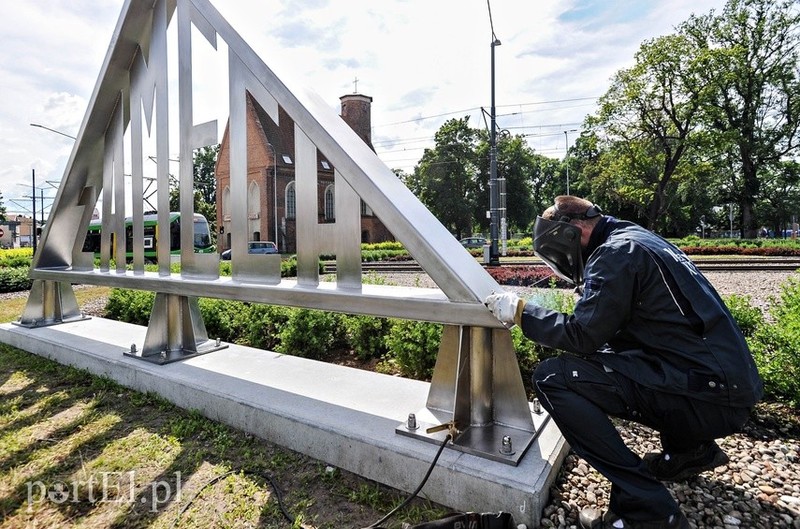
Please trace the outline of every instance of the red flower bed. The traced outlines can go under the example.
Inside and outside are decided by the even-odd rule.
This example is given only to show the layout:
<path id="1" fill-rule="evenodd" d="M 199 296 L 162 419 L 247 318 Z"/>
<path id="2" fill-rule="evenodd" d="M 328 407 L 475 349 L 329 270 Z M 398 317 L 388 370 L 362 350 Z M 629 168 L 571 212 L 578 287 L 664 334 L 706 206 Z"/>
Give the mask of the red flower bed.
<path id="1" fill-rule="evenodd" d="M 545 265 L 517 265 L 513 266 L 493 267 L 486 267 L 487 272 L 501 285 L 522 286 L 533 286 L 546 287 L 550 285 L 551 281 L 555 281 L 556 286 L 564 288 L 569 286 L 566 282 L 554 275 L 552 271 Z"/>
<path id="2" fill-rule="evenodd" d="M 756 247 L 742 247 L 726 245 L 720 246 L 684 246 L 680 248 L 688 255 L 746 255 L 769 256 L 800 256 L 800 250 L 795 248 L 780 247 L 776 246 Z"/>

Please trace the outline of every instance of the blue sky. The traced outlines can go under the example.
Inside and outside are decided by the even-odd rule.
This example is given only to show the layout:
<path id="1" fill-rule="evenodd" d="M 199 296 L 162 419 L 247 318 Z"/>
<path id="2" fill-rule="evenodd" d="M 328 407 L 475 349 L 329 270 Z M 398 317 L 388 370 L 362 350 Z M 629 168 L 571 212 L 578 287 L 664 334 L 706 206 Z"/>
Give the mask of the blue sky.
<path id="1" fill-rule="evenodd" d="M 472 127 L 484 127 L 481 107 L 490 108 L 490 30 L 487 0 L 347 0 L 210 0 L 280 78 L 292 79 L 291 87 L 311 87 L 338 112 L 339 96 L 353 92 L 356 78 L 359 92 L 372 97 L 373 143 L 380 157 L 390 167 L 410 171 L 446 119 L 469 115 Z M 491 7 L 495 34 L 502 44 L 496 47 L 495 79 L 498 126 L 516 134 L 525 134 L 529 145 L 543 155 L 561 159 L 577 132 L 565 137 L 563 130 L 579 129 L 584 117 L 595 110 L 595 99 L 604 93 L 614 72 L 629 65 L 641 42 L 668 33 L 693 13 L 702 14 L 723 8 L 724 0 L 492 0 Z M 124 0 L 29 0 L 5 4 L 0 29 L 4 52 L 0 58 L 0 131 L 1 139 L 0 191 L 9 210 L 25 212 L 33 168 L 39 183 L 60 181 L 72 148 L 71 139 L 29 124 L 34 122 L 70 135 L 77 135 Z M 212 103 L 200 106 L 224 124 L 224 106 L 215 107 L 223 95 L 212 87 L 207 92 Z M 208 85 L 220 80 L 218 63 L 209 62 Z"/>

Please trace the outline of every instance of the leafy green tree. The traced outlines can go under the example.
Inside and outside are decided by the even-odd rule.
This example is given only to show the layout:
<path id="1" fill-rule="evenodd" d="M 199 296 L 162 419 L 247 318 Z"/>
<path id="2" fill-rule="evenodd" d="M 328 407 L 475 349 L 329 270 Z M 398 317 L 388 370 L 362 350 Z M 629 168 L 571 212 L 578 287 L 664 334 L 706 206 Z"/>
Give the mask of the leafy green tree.
<path id="1" fill-rule="evenodd" d="M 598 170 L 593 184 L 594 190 L 613 197 L 616 201 L 633 207 L 651 230 L 664 229 L 671 200 L 675 195 L 681 179 L 691 178 L 692 172 L 685 162 L 687 153 L 693 148 L 693 133 L 698 125 L 698 114 L 702 99 L 703 89 L 698 77 L 694 46 L 692 40 L 680 35 L 670 35 L 644 42 L 636 54 L 634 66 L 619 71 L 614 77 L 610 89 L 600 98 L 600 110 L 592 121 L 602 141 L 602 153 L 597 159 L 595 166 Z"/>
<path id="2" fill-rule="evenodd" d="M 6 208 L 3 202 L 3 198 L 2 191 L 0 191 L 0 222 L 5 222 L 7 221 L 6 214 Z"/>
<path id="3" fill-rule="evenodd" d="M 217 231 L 216 226 L 217 222 L 216 215 L 216 186 L 215 169 L 216 161 L 219 151 L 219 145 L 201 148 L 195 152 L 193 168 L 194 176 L 194 195 L 193 199 L 194 211 L 204 216 L 209 223 L 209 228 L 213 238 Z M 180 211 L 180 194 L 178 182 L 174 182 L 170 192 L 170 211 Z"/>
<path id="4" fill-rule="evenodd" d="M 788 156 L 796 155 L 800 139 L 800 74 L 798 70 L 798 56 L 800 52 L 800 11 L 796 0 L 729 0 L 721 14 L 711 13 L 705 16 L 693 16 L 680 27 L 680 32 L 688 37 L 703 51 L 699 57 L 702 67 L 698 69 L 709 92 L 703 108 L 706 125 L 718 133 L 718 149 L 733 165 L 738 178 L 730 192 L 736 195 L 741 213 L 741 223 L 745 237 L 755 237 L 758 221 L 756 207 L 762 188 L 762 180 Z"/>
<path id="5" fill-rule="evenodd" d="M 535 169 L 535 155 L 525 142 L 523 137 L 500 134 L 497 138 L 497 178 L 505 180 L 506 210 L 506 217 L 509 229 L 516 231 L 527 231 L 533 219 L 534 213 L 530 175 Z M 473 215 L 478 227 L 487 233 L 489 229 L 489 221 L 485 214 L 490 205 L 489 195 L 490 161 L 489 156 L 490 146 L 488 136 L 485 132 L 480 132 L 481 139 L 476 149 L 480 167 L 477 198 Z"/>
<path id="6" fill-rule="evenodd" d="M 204 202 L 214 204 L 216 201 L 216 186 L 215 169 L 217 158 L 219 153 L 220 145 L 204 147 L 195 151 L 193 164 L 194 182 L 195 189 L 201 192 Z"/>
<path id="7" fill-rule="evenodd" d="M 776 233 L 782 233 L 782 230 L 791 228 L 792 215 L 800 210 L 800 163 L 796 161 L 784 161 L 772 171 L 762 176 L 760 200 L 755 204 L 759 211 L 764 212 L 760 216 L 761 224 Z"/>
<path id="8" fill-rule="evenodd" d="M 475 209 L 478 192 L 477 179 L 478 169 L 477 165 L 476 148 L 479 135 L 478 131 L 468 126 L 469 116 L 459 119 L 453 119 L 446 121 L 435 134 L 435 148 L 425 150 L 419 163 L 406 181 L 407 185 L 438 219 L 446 227 L 459 238 L 470 234 L 473 222 L 472 216 Z"/>
<path id="9" fill-rule="evenodd" d="M 537 154 L 533 154 L 531 170 L 527 175 L 531 191 L 531 200 L 534 216 L 543 213 L 545 209 L 552 205 L 556 196 L 561 195 L 565 193 L 565 179 L 560 178 L 562 165 L 558 160 Z"/>

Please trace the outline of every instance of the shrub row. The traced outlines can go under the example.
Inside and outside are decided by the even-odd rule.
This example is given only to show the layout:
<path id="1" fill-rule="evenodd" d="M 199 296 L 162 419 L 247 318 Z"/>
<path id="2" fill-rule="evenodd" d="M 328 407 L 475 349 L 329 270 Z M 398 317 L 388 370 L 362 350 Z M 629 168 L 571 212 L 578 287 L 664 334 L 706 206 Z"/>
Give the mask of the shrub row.
<path id="1" fill-rule="evenodd" d="M 0 268 L 30 267 L 33 254 L 32 248 L 16 248 L 14 249 L 7 249 L 0 251 Z"/>
<path id="2" fill-rule="evenodd" d="M 680 248 L 688 255 L 740 255 L 763 256 L 779 257 L 780 256 L 800 256 L 800 248 L 796 248 L 781 246 L 749 247 L 743 246 L 729 246 L 686 246 Z"/>
<path id="3" fill-rule="evenodd" d="M 792 277 L 782 285 L 780 297 L 772 301 L 769 308 L 770 322 L 765 318 L 759 309 L 751 307 L 747 297 L 735 296 L 725 298 L 728 305 L 747 339 L 757 366 L 765 385 L 765 392 L 768 397 L 785 402 L 796 407 L 800 406 L 800 279 Z"/>
<path id="4" fill-rule="evenodd" d="M 21 291 L 30 289 L 32 283 L 28 276 L 33 254 L 32 248 L 0 249 L 0 293 Z"/>
<path id="5" fill-rule="evenodd" d="M 201 298 L 198 304 L 209 336 L 224 341 L 323 361 L 332 359 L 342 352 L 350 352 L 363 361 L 377 360 L 377 370 L 416 379 L 430 379 L 435 365 L 442 329 L 441 324 L 359 315 L 350 315 L 321 311 L 207 298 Z M 116 288 L 112 290 L 106 308 L 106 317 L 147 326 L 155 296 L 152 292 Z M 524 338 L 520 330 L 515 327 L 512 331 L 512 338 L 523 373 L 529 372 L 540 359 L 554 355 L 555 351 L 544 348 Z M 571 310 L 570 297 L 553 289 L 536 302 L 562 310 Z"/>
<path id="6" fill-rule="evenodd" d="M 328 360 L 344 350 L 352 351 L 360 360 L 383 359 L 385 369 L 413 378 L 430 378 L 435 360 L 441 325 L 425 322 L 413 322 L 361 315 L 348 315 L 322 311 L 207 298 L 200 298 L 199 305 L 208 335 L 229 342 L 319 360 Z M 155 296 L 152 292 L 113 288 L 106 306 L 106 315 L 111 318 L 147 326 Z"/>
<path id="7" fill-rule="evenodd" d="M 199 305 L 209 336 L 231 342 L 325 361 L 343 350 L 350 350 L 361 360 L 379 359 L 379 370 L 419 379 L 429 379 L 434 367 L 442 329 L 439 324 L 319 311 L 203 298 Z M 770 303 L 768 321 L 759 309 L 752 305 L 749 297 L 735 295 L 724 297 L 725 302 L 746 337 L 763 380 L 767 396 L 794 406 L 800 406 L 800 278 L 791 278 L 781 287 L 781 296 Z M 113 289 L 106 309 L 109 317 L 143 325 L 147 325 L 154 297 L 152 292 Z M 539 361 L 559 353 L 524 338 L 516 326 L 512 331 L 512 338 L 526 385 L 527 376 Z M 541 289 L 529 300 L 561 312 L 571 313 L 574 306 L 574 297 L 556 289 Z"/>
<path id="8" fill-rule="evenodd" d="M 31 289 L 32 282 L 28 276 L 30 268 L 30 263 L 23 267 L 0 267 L 0 293 L 11 292 L 16 292 Z"/>

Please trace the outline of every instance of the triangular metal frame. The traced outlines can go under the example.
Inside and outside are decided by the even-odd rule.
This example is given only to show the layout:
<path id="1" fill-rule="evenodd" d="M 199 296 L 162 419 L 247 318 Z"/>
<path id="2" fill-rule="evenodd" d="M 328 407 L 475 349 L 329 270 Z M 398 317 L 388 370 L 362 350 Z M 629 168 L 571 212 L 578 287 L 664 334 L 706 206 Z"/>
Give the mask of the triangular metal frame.
<path id="1" fill-rule="evenodd" d="M 158 292 L 142 355 L 132 351 L 133 357 L 192 356 L 205 349 L 205 330 L 193 299 L 203 296 L 444 323 L 446 328 L 432 385 L 428 409 L 439 421 L 443 412 L 467 440 L 474 437 L 467 430 L 486 432 L 494 426 L 520 429 L 530 441 L 536 431 L 521 381 L 509 334 L 481 303 L 484 298 L 501 287 L 343 120 L 312 92 L 291 92 L 207 0 L 126 0 L 31 269 L 31 277 L 44 286 L 58 281 L 64 307 L 55 309 L 41 295 L 30 296 L 23 321 L 52 321 L 75 312 L 67 292 L 70 283 L 97 284 Z M 158 247 L 159 272 L 145 272 L 143 255 L 142 140 L 145 128 L 156 135 L 158 224 L 168 225 L 169 151 L 167 44 L 166 31 L 174 15 L 178 30 L 180 201 L 181 218 L 193 218 L 193 150 L 218 143 L 217 122 L 193 123 L 192 29 L 216 49 L 219 38 L 228 45 L 233 276 L 220 278 L 218 255 L 193 253 L 193 223 L 181 223 L 181 274 L 171 274 L 169 248 Z M 294 122 L 297 202 L 298 280 L 281 280 L 278 256 L 249 255 L 246 250 L 247 174 L 246 96 L 252 97 L 277 124 L 280 105 Z M 369 285 L 361 283 L 360 236 L 360 199 L 370 207 L 436 283 L 440 290 Z M 334 167 L 336 223 L 318 224 L 315 208 L 318 149 Z M 124 131 L 131 131 L 132 183 L 132 270 L 125 267 L 125 248 L 118 244 L 113 256 L 113 240 L 126 240 L 124 201 Z M 92 211 L 102 193 L 103 204 L 100 268 L 93 267 L 93 255 L 82 250 Z M 337 255 L 337 282 L 319 282 L 318 257 L 323 253 Z M 481 434 L 466 451 L 497 453 L 496 448 L 485 449 L 485 441 L 497 436 Z M 478 365 L 490 365 L 492 369 L 475 371 Z"/>

